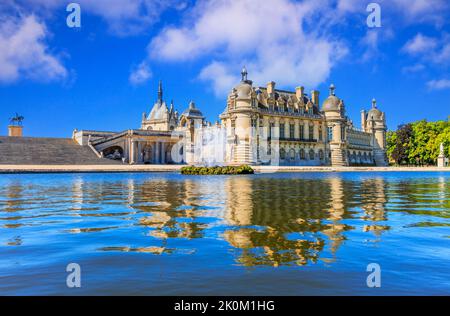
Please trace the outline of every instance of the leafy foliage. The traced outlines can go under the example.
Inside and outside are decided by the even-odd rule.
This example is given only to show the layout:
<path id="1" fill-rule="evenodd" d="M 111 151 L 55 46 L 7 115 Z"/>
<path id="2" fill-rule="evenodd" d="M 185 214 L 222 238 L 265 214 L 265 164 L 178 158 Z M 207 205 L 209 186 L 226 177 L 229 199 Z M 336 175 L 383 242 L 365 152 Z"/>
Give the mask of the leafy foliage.
<path id="1" fill-rule="evenodd" d="M 396 131 L 389 131 L 387 134 L 387 152 L 389 159 L 397 164 L 420 165 L 435 165 L 440 151 L 440 144 L 444 143 L 444 151 L 446 156 L 450 157 L 450 121 L 427 122 L 426 120 L 422 120 L 416 122 L 400 125 Z"/>
<path id="2" fill-rule="evenodd" d="M 181 173 L 187 175 L 226 175 L 249 174 L 253 174 L 254 170 L 250 166 L 246 165 L 239 166 L 226 166 L 220 167 L 222 166 L 208 167 L 201 167 L 189 166 L 181 168 Z"/>

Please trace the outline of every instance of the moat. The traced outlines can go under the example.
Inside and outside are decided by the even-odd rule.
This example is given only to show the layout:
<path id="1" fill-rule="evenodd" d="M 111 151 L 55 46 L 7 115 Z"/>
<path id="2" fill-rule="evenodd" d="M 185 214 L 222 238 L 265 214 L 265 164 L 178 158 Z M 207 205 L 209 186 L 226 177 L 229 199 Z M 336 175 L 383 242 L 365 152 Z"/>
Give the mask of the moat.
<path id="1" fill-rule="evenodd" d="M 321 295 L 450 294 L 450 174 L 446 172 L 382 172 L 318 173 L 311 172 L 199 177 L 174 173 L 80 174 L 14 174 L 0 175 L 0 295 L 79 295 L 84 294 L 111 295 L 291 295 L 314 294 Z M 81 268 L 81 288 L 68 288 L 66 284 L 66 265 L 77 262 Z M 381 288 L 368 288 L 366 266 L 375 262 L 381 266 Z"/>

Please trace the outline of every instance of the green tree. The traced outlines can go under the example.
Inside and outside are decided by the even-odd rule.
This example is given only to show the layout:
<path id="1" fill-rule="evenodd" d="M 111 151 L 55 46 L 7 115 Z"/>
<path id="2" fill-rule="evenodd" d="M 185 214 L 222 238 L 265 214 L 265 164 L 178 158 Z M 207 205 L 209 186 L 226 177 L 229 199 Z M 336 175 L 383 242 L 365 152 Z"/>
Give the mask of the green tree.
<path id="1" fill-rule="evenodd" d="M 450 157 L 450 121 L 427 122 L 426 119 L 412 123 L 400 125 L 396 131 L 389 131 L 387 134 L 387 153 L 389 158 L 399 164 L 407 163 L 417 165 L 436 164 L 440 149 L 440 144 L 443 143 L 446 156 Z"/>
<path id="2" fill-rule="evenodd" d="M 397 132 L 396 133 L 396 139 L 395 146 L 391 153 L 391 158 L 398 164 L 409 163 L 410 140 L 412 136 L 412 124 L 399 125 Z"/>

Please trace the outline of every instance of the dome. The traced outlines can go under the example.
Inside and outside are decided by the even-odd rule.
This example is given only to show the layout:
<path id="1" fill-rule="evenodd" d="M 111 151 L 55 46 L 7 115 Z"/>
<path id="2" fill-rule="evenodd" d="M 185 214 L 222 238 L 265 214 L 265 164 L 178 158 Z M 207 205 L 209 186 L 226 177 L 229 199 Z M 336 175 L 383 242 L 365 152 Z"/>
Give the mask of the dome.
<path id="1" fill-rule="evenodd" d="M 189 105 L 189 108 L 185 110 L 182 114 L 182 116 L 189 117 L 203 118 L 203 116 L 202 112 L 198 109 L 196 107 L 194 102 L 192 100 Z"/>
<path id="2" fill-rule="evenodd" d="M 251 98 L 252 93 L 253 89 L 252 85 L 252 81 L 247 79 L 248 75 L 248 73 L 246 67 L 243 67 L 242 71 L 241 72 L 242 79 L 240 83 L 237 86 L 233 88 L 232 93 L 233 94 L 235 95 L 237 100 L 250 100 Z"/>
<path id="3" fill-rule="evenodd" d="M 338 97 L 335 96 L 335 88 L 334 84 L 331 84 L 330 87 L 330 94 L 328 98 L 323 102 L 322 109 L 324 111 L 339 111 L 339 105 L 341 101 Z"/>
<path id="4" fill-rule="evenodd" d="M 251 81 L 245 80 L 247 81 L 243 81 L 238 85 L 234 88 L 236 92 L 237 98 L 239 100 L 247 100 L 251 98 L 252 91 L 253 87 L 252 86 Z"/>
<path id="5" fill-rule="evenodd" d="M 376 101 L 374 98 L 372 101 L 372 107 L 370 111 L 369 109 L 368 116 L 368 120 L 381 120 L 383 115 L 381 111 L 377 108 Z"/>
<path id="6" fill-rule="evenodd" d="M 339 109 L 340 99 L 337 97 L 333 95 L 331 95 L 323 102 L 322 109 L 324 111 L 339 111 Z"/>

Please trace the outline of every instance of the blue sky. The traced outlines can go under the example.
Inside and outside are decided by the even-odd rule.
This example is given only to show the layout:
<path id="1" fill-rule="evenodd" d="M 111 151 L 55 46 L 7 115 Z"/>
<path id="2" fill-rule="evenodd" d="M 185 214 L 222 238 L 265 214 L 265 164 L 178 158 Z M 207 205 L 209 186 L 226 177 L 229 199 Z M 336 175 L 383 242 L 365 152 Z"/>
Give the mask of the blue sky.
<path id="1" fill-rule="evenodd" d="M 380 108 L 386 112 L 388 125 L 391 129 L 402 123 L 420 119 L 443 120 L 450 116 L 450 5 L 444 0 L 401 0 L 377 1 L 381 8 L 381 28 L 368 28 L 366 21 L 368 0 L 318 0 L 313 1 L 275 0 L 205 0 L 201 1 L 149 0 L 80 0 L 82 28 L 69 28 L 66 24 L 66 6 L 71 1 L 51 0 L 2 0 L 0 6 L 0 110 L 1 134 L 5 134 L 9 118 L 17 112 L 25 116 L 25 135 L 70 137 L 74 128 L 118 131 L 139 127 L 143 111 L 149 111 L 156 98 L 158 80 L 163 80 L 166 101 L 174 100 L 176 109 L 183 112 L 192 98 L 210 121 L 215 121 L 224 108 L 228 92 L 239 80 L 241 67 L 246 64 L 250 79 L 263 86 L 269 81 L 275 81 L 279 89 L 292 89 L 302 84 L 307 90 L 320 89 L 322 101 L 327 97 L 329 83 L 335 83 L 337 95 L 344 99 L 349 115 L 359 127 L 360 109 L 370 108 L 370 100 L 375 97 Z"/>

